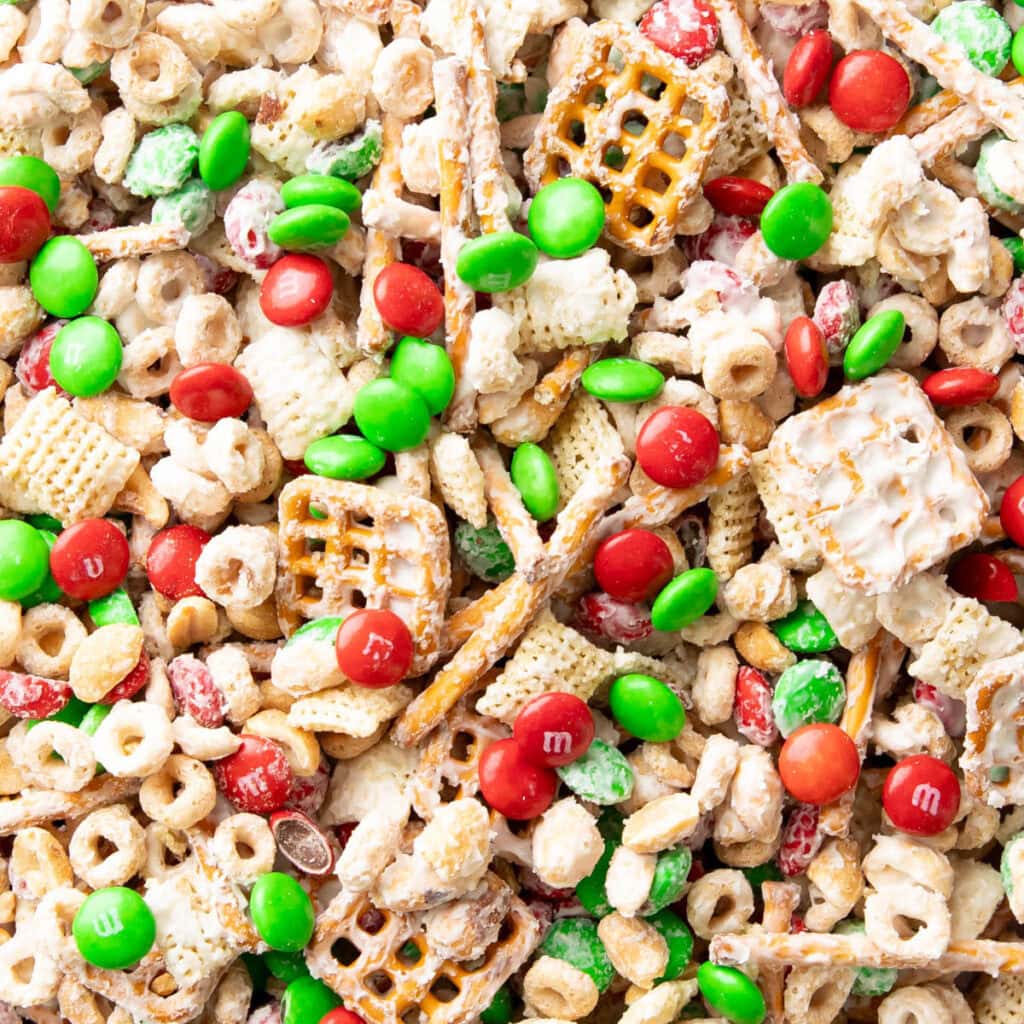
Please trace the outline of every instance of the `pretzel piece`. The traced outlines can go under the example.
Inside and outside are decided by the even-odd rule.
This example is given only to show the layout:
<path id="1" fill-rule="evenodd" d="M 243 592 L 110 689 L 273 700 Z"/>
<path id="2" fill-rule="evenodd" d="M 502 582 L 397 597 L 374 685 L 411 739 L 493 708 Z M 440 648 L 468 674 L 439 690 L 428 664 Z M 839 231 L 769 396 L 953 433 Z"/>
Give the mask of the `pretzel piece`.
<path id="1" fill-rule="evenodd" d="M 106 230 L 77 236 L 99 263 L 128 258 L 135 258 L 160 253 L 182 251 L 190 240 L 190 230 L 179 224 L 160 223 L 131 225 L 110 228 Z"/>
<path id="2" fill-rule="evenodd" d="M 765 931 L 773 933 L 787 933 L 794 913 L 800 902 L 800 887 L 792 883 L 767 881 L 762 884 L 763 911 L 762 926 Z M 785 969 L 767 965 L 759 972 L 759 980 L 771 1024 L 785 1024 L 784 989 Z"/>

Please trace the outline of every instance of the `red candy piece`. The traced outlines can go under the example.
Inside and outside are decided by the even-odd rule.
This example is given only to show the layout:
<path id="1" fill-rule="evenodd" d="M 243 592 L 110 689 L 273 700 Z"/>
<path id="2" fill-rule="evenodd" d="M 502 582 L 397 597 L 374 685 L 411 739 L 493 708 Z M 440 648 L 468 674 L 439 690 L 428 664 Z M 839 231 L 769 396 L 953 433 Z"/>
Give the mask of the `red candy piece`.
<path id="1" fill-rule="evenodd" d="M 831 69 L 833 55 L 831 38 L 826 30 L 816 29 L 803 36 L 792 50 L 786 63 L 783 78 L 783 94 L 791 107 L 800 108 L 812 104 L 825 85 Z"/>
<path id="2" fill-rule="evenodd" d="M 97 703 L 112 706 L 120 700 L 130 700 L 145 687 L 149 680 L 150 662 L 144 650 L 134 668 L 102 698 Z"/>
<path id="3" fill-rule="evenodd" d="M 1012 281 L 1005 295 L 1001 308 L 1001 312 L 1018 353 L 1024 353 L 1024 277 L 1019 277 Z"/>
<path id="4" fill-rule="evenodd" d="M 606 640 L 618 644 L 630 644 L 647 638 L 654 632 L 649 609 L 645 605 L 622 603 L 608 594 L 597 592 L 581 597 L 576 612 L 576 625 L 584 633 L 594 638 Z"/>
<path id="5" fill-rule="evenodd" d="M 694 68 L 704 61 L 715 48 L 719 37 L 719 24 L 713 9 L 703 0 L 658 0 L 643 17 L 639 25 L 640 31 L 657 47 L 684 61 L 689 67 Z"/>
<path id="6" fill-rule="evenodd" d="M 915 701 L 935 713 L 942 723 L 947 734 L 952 737 L 959 737 L 964 734 L 966 723 L 966 705 L 962 700 L 946 695 L 931 685 L 915 679 L 912 690 Z"/>
<path id="7" fill-rule="evenodd" d="M 205 596 L 195 580 L 195 564 L 204 547 L 211 539 L 210 534 L 198 527 L 182 524 L 161 531 L 154 538 L 147 553 L 146 572 L 151 585 L 164 596 L 174 601 L 189 596 Z"/>
<path id="8" fill-rule="evenodd" d="M 821 847 L 824 837 L 818 827 L 819 821 L 819 811 L 816 806 L 808 804 L 799 804 L 790 811 L 783 828 L 778 856 L 778 863 L 781 871 L 789 878 L 803 873 Z"/>
<path id="9" fill-rule="evenodd" d="M 758 181 L 748 178 L 733 176 L 722 176 L 706 182 L 703 187 L 705 197 L 718 213 L 749 218 L 758 217 L 774 193 L 772 189 Z"/>
<path id="10" fill-rule="evenodd" d="M 719 451 L 719 437 L 715 428 L 703 414 L 692 408 L 677 406 L 663 406 L 647 418 L 636 439 L 636 455 L 641 468 L 657 483 L 669 488 L 689 488 L 701 482 L 709 476 L 717 464 Z"/>
<path id="11" fill-rule="evenodd" d="M 804 803 L 822 805 L 832 802 L 856 785 L 860 770 L 860 756 L 853 741 L 840 727 L 826 723 L 813 723 L 797 729 L 786 740 L 779 755 L 778 768 L 784 786 L 794 798 Z"/>
<path id="12" fill-rule="evenodd" d="M 50 217 L 48 207 L 39 194 L 32 190 L 16 186 L 0 187 L 0 264 L 14 263 L 32 258 L 47 239 L 50 232 Z"/>
<path id="13" fill-rule="evenodd" d="M 797 393 L 803 397 L 815 397 L 824 389 L 828 374 L 828 357 L 822 333 L 813 320 L 805 316 L 798 316 L 789 324 L 784 341 L 784 349 L 787 367 Z"/>
<path id="14" fill-rule="evenodd" d="M 296 776 L 284 807 L 298 810 L 310 816 L 315 816 L 319 811 L 325 799 L 330 779 L 330 771 L 327 761 L 322 757 L 315 774 L 308 776 Z"/>
<path id="15" fill-rule="evenodd" d="M 763 675 L 755 669 L 748 666 L 741 666 L 737 674 L 734 709 L 734 718 L 738 731 L 751 742 L 764 747 L 771 746 L 779 736 L 772 709 L 772 688 Z"/>
<path id="16" fill-rule="evenodd" d="M 331 873 L 335 862 L 334 848 L 327 836 L 311 818 L 299 810 L 287 809 L 274 812 L 270 818 L 270 827 L 275 839 L 278 851 L 305 873 L 316 876 L 322 876 Z"/>
<path id="17" fill-rule="evenodd" d="M 239 273 L 213 260 L 201 253 L 195 252 L 189 252 L 202 271 L 204 279 L 205 290 L 214 292 L 221 295 L 226 295 L 238 283 Z"/>
<path id="18" fill-rule="evenodd" d="M 896 828 L 914 835 L 930 836 L 942 832 L 952 824 L 960 805 L 960 787 L 957 777 L 950 767 L 938 758 L 923 754 L 906 757 L 890 770 L 883 788 L 882 799 L 884 810 Z"/>
<path id="19" fill-rule="evenodd" d="M 424 271 L 405 263 L 391 263 L 376 276 L 373 287 L 374 300 L 379 314 L 388 327 L 400 333 L 421 338 L 429 337 L 440 325 L 444 316 L 443 298 L 436 285 Z"/>
<path id="20" fill-rule="evenodd" d="M 930 400 L 937 405 L 957 407 L 968 406 L 988 401 L 995 395 L 999 388 L 999 379 L 997 375 L 988 371 L 974 368 L 948 368 L 931 374 L 921 382 L 921 387 Z"/>
<path id="21" fill-rule="evenodd" d="M 558 777 L 552 769 L 529 760 L 517 742 L 510 738 L 497 741 L 486 748 L 481 755 L 478 766 L 480 790 L 488 805 L 512 820 L 527 820 L 542 814 L 552 803 L 558 784 Z"/>
<path id="22" fill-rule="evenodd" d="M 400 682 L 407 674 L 413 659 L 414 649 L 411 634 L 404 621 L 394 613 L 385 609 L 359 609 L 348 616 L 339 628 L 335 643 L 338 666 L 348 679 L 358 685 L 370 688 L 385 688 Z"/>
<path id="23" fill-rule="evenodd" d="M 366 1024 L 366 1021 L 362 1017 L 348 1009 L 341 1007 L 337 1007 L 325 1014 L 321 1019 L 319 1024 Z"/>
<path id="24" fill-rule="evenodd" d="M 169 391 L 171 401 L 175 408 L 189 418 L 201 422 L 215 422 L 224 418 L 238 418 L 245 412 L 253 400 L 253 390 L 245 376 L 235 368 L 225 363 L 201 362 L 182 370 L 172 381 Z"/>
<path id="25" fill-rule="evenodd" d="M 656 594 L 672 578 L 674 566 L 671 550 L 661 537 L 645 529 L 635 528 L 625 530 L 611 536 L 601 543 L 595 554 L 593 568 L 598 583 L 606 593 L 623 602 L 641 602 Z"/>
<path id="26" fill-rule="evenodd" d="M 816 299 L 813 317 L 814 322 L 822 334 L 825 346 L 829 355 L 837 355 L 843 352 L 861 323 L 860 310 L 857 293 L 852 284 L 845 280 L 836 280 L 823 285 Z"/>
<path id="27" fill-rule="evenodd" d="M 1001 524 L 1008 537 L 1018 545 L 1024 545 L 1024 475 L 1016 479 L 1007 489 L 1003 496 L 999 512 Z"/>
<path id="28" fill-rule="evenodd" d="M 758 228 L 757 222 L 751 219 L 718 214 L 707 230 L 697 236 L 686 236 L 684 240 L 684 251 L 691 264 L 700 261 L 712 261 L 732 266 L 739 251 L 749 238 L 755 234 Z"/>
<path id="29" fill-rule="evenodd" d="M 761 18 L 772 30 L 791 39 L 798 39 L 814 30 L 826 27 L 828 23 L 829 11 L 827 3 L 822 0 L 813 0 L 809 3 L 792 4 L 784 2 L 763 2 L 758 5 Z"/>
<path id="30" fill-rule="evenodd" d="M 108 595 L 126 579 L 130 563 L 130 549 L 124 533 L 111 521 L 101 518 L 85 519 L 69 527 L 60 534 L 50 552 L 50 570 L 57 585 L 68 595 L 79 600 L 92 600 Z"/>
<path id="31" fill-rule="evenodd" d="M 833 71 L 829 87 L 829 103 L 836 116 L 846 125 L 856 131 L 876 133 L 889 130 L 901 119 L 909 104 L 912 90 L 909 76 L 901 64 L 886 53 L 876 50 L 859 50 L 848 54 L 840 60 Z"/>
<path id="32" fill-rule="evenodd" d="M 555 767 L 570 763 L 584 754 L 594 738 L 595 730 L 592 714 L 584 701 L 572 694 L 561 692 L 548 692 L 540 695 L 527 702 L 516 717 L 513 727 L 513 735 L 524 756 L 536 764 Z"/>
<path id="33" fill-rule="evenodd" d="M 41 719 L 49 717 L 62 709 L 68 702 L 72 694 L 71 686 L 66 682 L 12 671 L 0 670 L 0 704 L 7 712 L 18 717 Z"/>
<path id="34" fill-rule="evenodd" d="M 269 239 L 268 231 L 271 220 L 285 208 L 279 192 L 279 187 L 265 179 L 251 180 L 234 195 L 224 212 L 223 223 L 227 241 L 237 256 L 257 270 L 269 268 L 282 254 L 283 250 Z"/>
<path id="35" fill-rule="evenodd" d="M 223 724 L 225 708 L 224 695 L 216 685 L 211 672 L 205 664 L 193 655 L 186 654 L 173 658 L 166 668 L 173 697 L 180 711 L 191 716 L 198 724 L 207 728 L 217 728 Z"/>
<path id="36" fill-rule="evenodd" d="M 964 556 L 957 561 L 949 573 L 949 584 L 962 595 L 984 602 L 1003 602 L 1016 601 L 1018 595 L 1016 581 L 1013 574 L 1006 564 L 993 555 L 981 552 L 976 552 Z"/>
<path id="37" fill-rule="evenodd" d="M 293 775 L 285 753 L 277 743 L 263 737 L 244 733 L 240 735 L 241 745 L 237 751 L 214 763 L 213 769 L 221 791 L 239 810 L 260 814 L 268 814 L 278 809 L 288 797 L 292 785 Z"/>
<path id="38" fill-rule="evenodd" d="M 278 259 L 269 270 L 260 287 L 260 308 L 271 323 L 283 326 L 299 326 L 309 323 L 324 312 L 330 304 L 333 293 L 333 281 L 328 265 L 320 258 L 307 254 L 291 253 Z"/>
<path id="39" fill-rule="evenodd" d="M 49 323 L 44 326 L 23 345 L 16 364 L 15 371 L 17 377 L 29 395 L 33 395 L 49 387 L 55 387 L 60 395 L 67 397 L 67 393 L 57 386 L 49 366 L 50 352 L 56 335 L 69 321 L 61 319 Z"/>

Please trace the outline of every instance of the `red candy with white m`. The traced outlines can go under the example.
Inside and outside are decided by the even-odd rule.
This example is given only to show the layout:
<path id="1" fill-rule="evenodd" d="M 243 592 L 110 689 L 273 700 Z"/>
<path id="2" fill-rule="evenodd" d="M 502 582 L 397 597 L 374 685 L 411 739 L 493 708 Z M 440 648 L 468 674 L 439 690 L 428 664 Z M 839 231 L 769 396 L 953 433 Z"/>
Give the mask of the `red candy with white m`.
<path id="1" fill-rule="evenodd" d="M 778 859 L 779 866 L 784 875 L 792 877 L 804 872 L 822 845 L 823 836 L 819 828 L 819 811 L 817 807 L 807 804 L 798 804 L 790 811 L 783 828 Z"/>
<path id="2" fill-rule="evenodd" d="M 225 707 L 224 696 L 214 682 L 212 674 L 204 663 L 192 655 L 179 655 L 168 664 L 167 671 L 173 697 L 180 711 L 192 717 L 198 724 L 207 728 L 217 728 L 223 724 Z"/>
<path id="3" fill-rule="evenodd" d="M 594 738 L 595 728 L 592 715 L 585 702 L 573 694 L 561 692 L 552 692 L 539 695 L 526 703 L 513 724 L 513 735 L 523 754 L 532 762 L 550 767 L 565 765 L 577 759 L 585 753 Z"/>
<path id="4" fill-rule="evenodd" d="M 942 832 L 953 823 L 960 805 L 960 784 L 953 770 L 938 758 L 922 754 L 904 758 L 890 770 L 883 788 L 882 799 L 884 810 L 896 828 L 914 835 L 929 836 Z"/>
<path id="5" fill-rule="evenodd" d="M 12 671 L 0 670 L 0 707 L 15 716 L 25 718 L 46 718 L 60 711 L 68 702 L 72 694 L 70 685 L 66 682 Z"/>
<path id="6" fill-rule="evenodd" d="M 214 763 L 214 772 L 219 787 L 224 794 L 239 810 L 259 814 L 267 814 L 280 808 L 288 798 L 293 785 L 293 774 L 286 756 L 280 745 L 271 740 L 251 734 L 241 733 L 238 751 Z"/>
<path id="7" fill-rule="evenodd" d="M 770 746 L 777 740 L 779 735 L 772 709 L 772 687 L 759 671 L 748 666 L 742 666 L 737 673 L 734 709 L 734 718 L 738 731 L 751 742 L 764 747 Z"/>
<path id="8" fill-rule="evenodd" d="M 717 18 L 711 6 L 702 0 L 659 0 L 645 14 L 639 25 L 640 31 L 659 48 L 682 60 L 692 69 L 704 61 L 716 47 L 719 36 L 719 26 Z"/>

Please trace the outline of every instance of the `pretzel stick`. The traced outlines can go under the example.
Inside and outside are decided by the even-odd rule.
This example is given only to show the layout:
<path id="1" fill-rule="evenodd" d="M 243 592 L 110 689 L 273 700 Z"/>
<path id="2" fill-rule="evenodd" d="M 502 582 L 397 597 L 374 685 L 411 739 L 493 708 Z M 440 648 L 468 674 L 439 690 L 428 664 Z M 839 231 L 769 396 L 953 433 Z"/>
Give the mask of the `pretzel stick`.
<path id="1" fill-rule="evenodd" d="M 942 90 L 926 100 L 910 108 L 901 119 L 887 134 L 887 139 L 900 134 L 912 137 L 918 135 L 944 119 L 962 106 L 962 101 L 958 95 L 950 90 Z"/>
<path id="2" fill-rule="evenodd" d="M 800 902 L 800 888 L 796 884 L 768 881 L 762 884 L 762 895 L 764 906 L 762 925 L 766 932 L 777 933 L 788 933 L 792 917 Z M 785 968 L 766 965 L 759 973 L 760 986 L 765 999 L 770 1024 L 785 1024 L 784 994 Z"/>
<path id="3" fill-rule="evenodd" d="M 476 630 L 426 688 L 405 708 L 392 733 L 394 741 L 405 747 L 416 743 L 442 720 L 451 708 L 478 683 L 482 675 L 505 654 L 561 582 L 572 565 L 578 550 L 584 546 L 601 513 L 628 475 L 630 462 L 624 457 L 611 460 L 576 492 L 560 515 L 554 532 L 547 546 L 550 574 L 532 584 L 518 571 L 495 590 L 503 592 L 488 628 Z"/>
<path id="4" fill-rule="evenodd" d="M 825 964 L 836 967 L 886 967 L 890 968 L 927 967 L 940 973 L 979 972 L 995 975 L 999 973 L 1024 974 L 1024 942 L 1008 942 L 992 940 L 954 940 L 940 957 L 932 959 L 901 956 L 881 949 L 863 934 L 840 935 L 805 932 L 798 934 L 775 934 L 753 931 L 717 935 L 711 940 L 710 957 L 714 963 L 738 965 L 752 963 L 775 966 L 811 966 Z"/>
<path id="5" fill-rule="evenodd" d="M 446 422 L 450 429 L 461 432 L 472 431 L 476 421 L 475 392 L 466 379 L 464 369 L 468 351 L 471 322 L 475 306 L 474 292 L 456 274 L 458 251 L 472 233 L 467 114 L 467 72 L 465 64 L 454 57 L 436 62 L 433 71 L 436 104 L 439 122 L 439 141 L 441 232 L 441 261 L 444 268 L 445 290 L 444 294 L 446 346 L 456 374 L 455 394 L 446 414 Z"/>
<path id="6" fill-rule="evenodd" d="M 984 73 L 972 66 L 960 49 L 944 41 L 927 25 L 914 17 L 901 0 L 856 0 L 857 4 L 869 15 L 886 37 L 896 44 L 909 58 L 923 65 L 943 87 L 952 90 L 1010 138 L 1016 141 L 1024 140 L 1024 99 L 1003 82 Z M 977 112 L 970 110 L 971 116 L 977 116 Z"/>
<path id="7" fill-rule="evenodd" d="M 389 234 L 376 228 L 368 228 L 366 234 L 363 279 L 360 294 L 360 309 L 356 329 L 356 344 L 360 352 L 369 355 L 381 354 L 389 348 L 392 342 L 391 333 L 381 318 L 373 297 L 373 287 L 379 272 L 399 258 L 398 241 Z M 381 193 L 399 198 L 402 186 L 399 159 L 401 141 L 402 121 L 390 114 L 385 114 L 382 125 L 382 157 L 374 173 L 372 188 Z"/>
<path id="8" fill-rule="evenodd" d="M 758 119 L 767 129 L 791 182 L 803 181 L 819 183 L 823 180 L 822 172 L 812 160 L 801 140 L 799 122 L 786 103 L 771 68 L 761 53 L 753 36 L 734 0 L 709 0 L 718 19 L 723 46 L 735 63 Z"/>
<path id="9" fill-rule="evenodd" d="M 479 440 L 472 445 L 484 476 L 485 495 L 500 531 L 512 551 L 517 571 L 523 574 L 529 582 L 534 582 L 543 574 L 545 557 L 544 544 L 538 532 L 536 522 L 524 506 L 519 492 L 512 482 L 497 447 L 489 441 Z"/>
<path id="10" fill-rule="evenodd" d="M 79 240 L 99 262 L 181 250 L 188 244 L 190 237 L 189 230 L 180 225 L 159 223 L 129 225 L 78 236 Z"/>

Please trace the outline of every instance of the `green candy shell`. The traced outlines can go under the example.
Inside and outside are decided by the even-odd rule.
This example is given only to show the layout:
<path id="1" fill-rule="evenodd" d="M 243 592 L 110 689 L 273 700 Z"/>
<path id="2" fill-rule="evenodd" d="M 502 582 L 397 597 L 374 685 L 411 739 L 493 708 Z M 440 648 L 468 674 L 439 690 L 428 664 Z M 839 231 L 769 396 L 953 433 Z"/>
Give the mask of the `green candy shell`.
<path id="1" fill-rule="evenodd" d="M 692 852 L 686 847 L 678 847 L 663 852 L 658 855 L 648 899 L 643 909 L 643 915 L 655 914 L 678 901 L 686 886 L 692 866 Z"/>
<path id="2" fill-rule="evenodd" d="M 0 186 L 19 186 L 33 190 L 41 196 L 52 214 L 56 211 L 59 202 L 61 187 L 59 177 L 54 169 L 44 161 L 36 157 L 27 155 L 20 155 L 0 159 Z"/>
<path id="3" fill-rule="evenodd" d="M 641 402 L 655 397 L 664 387 L 664 376 L 656 367 L 636 359 L 618 357 L 599 360 L 584 371 L 581 381 L 583 388 L 590 394 L 604 401 L 621 402 Z"/>
<path id="4" fill-rule="evenodd" d="M 799 602 L 796 608 L 784 618 L 773 621 L 770 625 L 777 638 L 789 649 L 798 653 L 823 653 L 838 647 L 838 639 L 824 615 L 810 600 L 804 600 Z"/>
<path id="5" fill-rule="evenodd" d="M 78 910 L 72 924 L 72 934 L 79 952 L 88 963 L 104 969 L 119 970 L 132 966 L 144 957 L 152 947 L 156 936 L 156 923 L 153 913 L 139 894 L 125 887 L 110 887 L 97 890 L 89 895 Z"/>
<path id="6" fill-rule="evenodd" d="M 200 144 L 195 132 L 185 124 L 170 124 L 147 133 L 139 142 L 128 161 L 123 183 L 132 194 L 143 197 L 150 197 L 166 195 L 180 188 L 193 173 L 198 159 Z"/>
<path id="7" fill-rule="evenodd" d="M 49 547 L 42 533 L 27 523 L 14 519 L 0 521 L 0 600 L 18 601 L 31 595 L 43 586 L 49 573 Z"/>
<path id="8" fill-rule="evenodd" d="M 489 1006 L 481 1012 L 480 1017 L 481 1024 L 508 1024 L 512 1017 L 512 995 L 507 985 L 503 985 L 495 994 Z"/>
<path id="9" fill-rule="evenodd" d="M 515 571 L 514 556 L 495 525 L 491 524 L 479 529 L 464 521 L 460 521 L 454 530 L 454 545 L 459 556 L 469 571 L 483 581 L 495 583 L 504 580 Z"/>
<path id="10" fill-rule="evenodd" d="M 931 29 L 943 40 L 961 50 L 974 67 L 988 75 L 997 75 L 1005 66 L 1010 57 L 1012 31 L 1004 19 L 994 10 L 978 0 L 961 0 L 946 7 L 931 21 Z"/>
<path id="11" fill-rule="evenodd" d="M 68 68 L 72 75 L 83 85 L 88 85 L 104 74 L 109 70 L 110 64 L 109 60 L 101 62 L 94 62 L 83 67 L 75 68 Z"/>
<path id="12" fill-rule="evenodd" d="M 575 917 L 557 920 L 552 925 L 540 946 L 541 954 L 563 960 L 589 976 L 601 992 L 605 991 L 617 975 L 598 935 L 596 924 L 591 919 Z"/>
<path id="13" fill-rule="evenodd" d="M 506 231 L 486 234 L 465 243 L 460 250 L 456 262 L 456 272 L 459 278 L 475 291 L 489 293 L 505 292 L 521 286 L 530 278 L 536 268 L 539 256 L 537 248 L 532 240 L 513 231 Z"/>
<path id="14" fill-rule="evenodd" d="M 59 330 L 53 342 L 49 359 L 51 372 L 57 384 L 72 395 L 84 397 L 97 395 L 108 389 L 115 381 L 122 365 L 123 350 L 120 336 L 112 324 L 96 316 L 83 316 L 73 320 Z"/>
<path id="15" fill-rule="evenodd" d="M 263 955 L 264 962 L 271 975 L 287 984 L 299 978 L 308 977 L 310 973 L 302 953 L 298 952 L 289 953 L 271 950 Z"/>
<path id="16" fill-rule="evenodd" d="M 898 978 L 898 970 L 893 968 L 880 968 L 862 967 L 856 968 L 855 978 L 851 994 L 866 997 L 876 997 L 884 995 L 891 991 Z M 834 933 L 843 935 L 864 934 L 866 928 L 862 920 L 848 919 L 839 923 L 834 929 Z"/>
<path id="17" fill-rule="evenodd" d="M 685 727 L 686 715 L 685 710 L 678 696 L 663 682 L 652 677 L 638 673 L 632 673 L 617 678 L 610 688 L 609 699 L 612 713 L 617 723 L 636 738 L 655 743 L 669 742 L 677 737 Z"/>
<path id="18" fill-rule="evenodd" d="M 648 922 L 658 931 L 668 946 L 668 960 L 664 974 L 656 982 L 674 980 L 681 975 L 691 960 L 694 940 L 692 932 L 685 922 L 676 914 L 669 910 L 663 910 L 647 918 Z"/>
<path id="19" fill-rule="evenodd" d="M 362 131 L 343 141 L 321 142 L 316 144 L 306 162 L 307 172 L 336 176 L 353 182 L 371 172 L 381 159 L 383 148 L 381 121 L 371 119 L 366 121 Z"/>
<path id="20" fill-rule="evenodd" d="M 1011 59 L 1015 69 L 1019 75 L 1024 73 L 1024 27 L 1017 30 L 1014 34 L 1011 46 Z M 1024 6 L 1024 0 L 1015 0 L 1018 6 Z"/>
<path id="21" fill-rule="evenodd" d="M 510 475 L 513 483 L 520 494 L 527 510 L 538 522 L 544 522 L 552 518 L 557 511 L 560 499 L 560 492 L 557 474 L 549 455 L 536 444 L 527 442 L 519 445 L 513 455 L 510 467 Z"/>
<path id="22" fill-rule="evenodd" d="M 66 235 L 50 238 L 41 248 L 30 265 L 29 280 L 34 297 L 41 307 L 55 317 L 72 319 L 85 312 L 95 297 L 98 287 L 98 271 L 94 258 L 78 238 Z"/>
<path id="23" fill-rule="evenodd" d="M 196 177 L 186 182 L 180 189 L 156 199 L 153 205 L 151 218 L 152 224 L 165 223 L 182 226 L 192 235 L 201 234 L 212 224 L 215 216 L 215 207 L 213 194 L 205 182 Z"/>
<path id="24" fill-rule="evenodd" d="M 289 952 L 302 950 L 312 937 L 315 921 L 313 907 L 309 896 L 294 878 L 281 872 L 268 872 L 257 879 L 249 895 L 249 910 L 254 924 L 261 938 L 273 949 Z"/>
<path id="25" fill-rule="evenodd" d="M 334 644 L 338 630 L 345 618 L 340 616 L 328 616 L 309 621 L 294 632 L 287 640 L 285 647 L 304 640 Z"/>
<path id="26" fill-rule="evenodd" d="M 786 669 L 779 678 L 772 697 L 772 710 L 781 735 L 785 738 L 802 726 L 813 723 L 834 723 L 839 720 L 845 705 L 845 685 L 841 674 L 830 662 L 822 660 L 804 660 Z"/>
<path id="27" fill-rule="evenodd" d="M 615 850 L 619 844 L 607 839 L 602 855 L 591 873 L 576 885 L 576 897 L 587 912 L 598 919 L 611 913 L 614 909 L 608 901 L 606 886 L 607 873 Z"/>
<path id="28" fill-rule="evenodd" d="M 313 174 L 295 176 L 283 185 L 280 193 L 287 209 L 307 205 L 324 205 L 334 207 L 348 213 L 357 210 L 361 203 L 361 195 L 358 189 L 347 180 L 331 175 Z"/>
<path id="29" fill-rule="evenodd" d="M 1014 887 L 1013 880 L 1015 873 L 1024 867 L 1024 832 L 1018 832 L 1008 840 L 1003 849 L 1000 860 L 1000 874 L 1004 889 L 1008 898 L 1012 900 L 1014 895 Z"/>
<path id="30" fill-rule="evenodd" d="M 1013 260 L 1014 274 L 1019 275 L 1024 273 L 1024 241 L 1018 235 L 1000 239 L 1001 242 L 1010 254 Z"/>
<path id="31" fill-rule="evenodd" d="M 353 435 L 336 435 L 319 439 L 308 446 L 304 455 L 304 463 L 312 473 L 326 478 L 348 480 L 363 480 L 380 472 L 386 461 L 385 452 L 364 438 Z"/>
<path id="32" fill-rule="evenodd" d="M 580 255 L 596 244 L 605 223 L 605 206 L 601 194 L 594 185 L 584 179 L 568 177 L 554 181 L 543 187 L 532 200 L 528 216 L 530 232 L 538 248 L 555 258 L 572 258 Z"/>
<path id="33" fill-rule="evenodd" d="M 312 204 L 294 207 L 274 216 L 268 227 L 268 236 L 271 242 L 287 250 L 304 251 L 323 249 L 334 245 L 344 236 L 350 225 L 349 217 L 342 209 L 321 204 Z"/>
<path id="34" fill-rule="evenodd" d="M 734 1024 L 761 1024 L 766 1015 L 765 1001 L 757 985 L 738 969 L 705 962 L 697 970 L 697 979 L 701 994 L 710 1006 Z"/>
<path id="35" fill-rule="evenodd" d="M 904 314 L 897 310 L 886 310 L 871 317 L 857 330 L 846 349 L 843 360 L 844 373 L 850 380 L 861 380 L 881 370 L 889 361 L 901 343 L 906 324 Z"/>
<path id="36" fill-rule="evenodd" d="M 357 427 L 367 439 L 386 451 L 396 452 L 415 448 L 426 439 L 430 425 L 430 415 L 426 405 L 416 391 L 401 382 L 388 378 L 379 378 L 365 385 L 356 395 L 353 414 Z"/>
<path id="37" fill-rule="evenodd" d="M 120 624 L 139 625 L 139 620 L 130 598 L 122 586 L 104 597 L 90 601 L 88 605 L 89 615 L 97 627 L 113 624 Z"/>
<path id="38" fill-rule="evenodd" d="M 391 355 L 390 376 L 416 391 L 425 403 L 431 415 L 440 415 L 447 407 L 454 393 L 455 385 L 455 373 L 450 357 L 443 346 L 410 336 L 405 336 L 397 344 Z"/>
<path id="39" fill-rule="evenodd" d="M 281 998 L 281 1016 L 282 1024 L 318 1024 L 326 1013 L 343 1005 L 341 998 L 323 982 L 308 975 L 295 978 L 287 986 Z"/>
<path id="40" fill-rule="evenodd" d="M 21 599 L 22 610 L 27 610 L 42 604 L 52 604 L 60 601 L 63 593 L 59 586 L 53 578 L 52 574 L 48 568 L 42 584 L 31 594 Z M 47 545 L 48 550 L 52 550 L 58 536 L 50 530 L 39 529 L 39 533 Z"/>
<path id="41" fill-rule="evenodd" d="M 1012 150 L 1007 154 L 1006 148 L 1017 144 L 1008 142 L 1000 134 L 994 134 L 986 139 L 980 148 L 978 159 L 975 165 L 975 177 L 979 193 L 983 200 L 993 207 L 1015 214 L 1024 211 L 1024 196 L 1012 196 L 998 186 L 995 180 L 999 175 L 999 158 L 1012 159 Z M 1011 170 L 1011 181 L 1015 175 Z"/>
<path id="42" fill-rule="evenodd" d="M 620 803 L 631 795 L 634 783 L 634 773 L 625 757 L 618 749 L 599 739 L 594 739 L 587 751 L 574 762 L 556 768 L 556 772 L 568 788 L 581 798 L 602 805 L 608 805 Z"/>
<path id="43" fill-rule="evenodd" d="M 713 606 L 718 590 L 718 581 L 714 572 L 707 568 L 696 568 L 685 571 L 667 584 L 656 597 L 651 610 L 652 624 L 656 630 L 671 632 L 680 630 L 703 616 Z"/>
<path id="44" fill-rule="evenodd" d="M 831 234 L 833 223 L 833 213 L 831 203 L 825 192 L 818 186 L 808 182 L 797 182 L 785 186 L 774 193 L 761 213 L 760 226 L 765 244 L 772 253 L 784 259 L 801 260 L 811 256 L 821 248 Z"/>
<path id="45" fill-rule="evenodd" d="M 251 137 L 249 122 L 240 111 L 225 111 L 214 118 L 204 133 L 199 147 L 198 160 L 199 174 L 205 184 L 214 191 L 223 190 L 235 184 L 243 174 L 250 155 Z"/>

